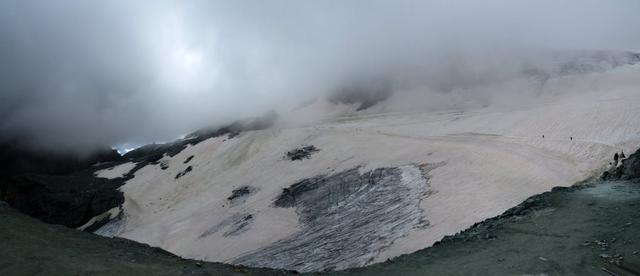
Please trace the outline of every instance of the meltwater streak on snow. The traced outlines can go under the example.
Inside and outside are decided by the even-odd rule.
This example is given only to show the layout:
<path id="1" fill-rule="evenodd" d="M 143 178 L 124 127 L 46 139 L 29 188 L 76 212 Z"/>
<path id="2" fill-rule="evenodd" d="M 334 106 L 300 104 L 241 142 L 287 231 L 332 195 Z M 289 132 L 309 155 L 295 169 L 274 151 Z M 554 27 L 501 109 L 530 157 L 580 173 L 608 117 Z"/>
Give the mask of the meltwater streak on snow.
<path id="1" fill-rule="evenodd" d="M 245 132 L 234 138 L 216 137 L 187 148 L 173 157 L 165 157 L 159 162 L 169 167 L 163 170 L 159 164 L 143 167 L 121 189 L 125 195 L 123 225 L 116 228 L 119 236 L 161 247 L 181 256 L 212 261 L 250 260 L 246 256 L 275 248 L 283 241 L 291 241 L 308 227 L 294 208 L 283 208 L 273 205 L 284 189 L 302 180 L 322 175 L 338 175 L 359 167 L 361 173 L 382 168 L 392 168 L 425 163 L 445 163 L 429 173 L 429 196 L 421 200 L 417 211 L 429 223 L 429 227 L 403 227 L 401 231 L 386 234 L 395 236 L 392 243 L 378 248 L 375 243 L 362 245 L 376 247 L 379 252 L 363 251 L 347 251 L 357 262 L 327 262 L 311 251 L 313 262 L 283 265 L 284 259 L 274 260 L 270 263 L 259 258 L 252 260 L 262 265 L 318 270 L 330 267 L 342 268 L 380 261 L 430 246 L 444 236 L 453 234 L 489 217 L 496 216 L 532 195 L 547 191 L 556 186 L 568 186 L 596 174 L 620 150 L 630 153 L 640 142 L 640 94 L 635 83 L 605 82 L 584 76 L 585 86 L 555 94 L 547 100 L 521 102 L 517 106 L 499 105 L 451 110 L 399 112 L 390 107 L 388 111 L 364 116 L 345 116 L 345 106 L 320 103 L 307 108 L 322 114 L 332 114 L 319 123 Z M 313 145 L 320 150 L 307 159 L 294 161 L 283 158 L 287 152 L 303 145 Z M 251 187 L 256 191 L 247 196 L 241 204 L 231 204 L 228 199 L 239 187 Z M 244 218 L 251 214 L 251 223 L 235 222 L 224 224 L 232 218 Z M 191 171 L 176 180 L 176 175 L 184 170 L 191 165 Z M 236 235 L 227 234 L 232 227 L 240 228 Z M 210 231 L 219 225 L 229 225 L 218 231 Z M 193 159 L 187 165 L 183 162 L 193 154 Z M 636 67 L 631 75 L 639 73 Z M 346 257 L 338 254 L 337 259 Z M 374 204 L 388 204 L 383 201 Z"/>

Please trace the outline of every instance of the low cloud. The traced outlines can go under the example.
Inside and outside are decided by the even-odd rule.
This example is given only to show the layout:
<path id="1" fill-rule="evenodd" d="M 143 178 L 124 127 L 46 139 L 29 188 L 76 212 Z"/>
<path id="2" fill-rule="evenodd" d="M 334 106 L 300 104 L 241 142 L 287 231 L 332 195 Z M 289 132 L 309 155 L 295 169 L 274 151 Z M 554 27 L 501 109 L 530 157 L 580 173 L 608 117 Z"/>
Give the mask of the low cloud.
<path id="1" fill-rule="evenodd" d="M 18 140 L 36 147 L 62 151 L 85 152 L 100 147 L 126 143 L 140 143 L 170 140 L 202 126 L 220 124 L 237 118 L 259 115 L 271 109 L 284 109 L 314 97 L 327 95 L 370 79 L 392 83 L 393 89 L 412 90 L 420 88 L 441 93 L 512 78 L 532 62 L 539 68 L 537 58 L 549 52 L 597 49 L 631 51 L 640 49 L 639 1 L 559 1 L 513 1 L 501 0 L 479 1 L 241 1 L 79 1 L 9 0 L 0 3 L 0 90 L 0 139 Z"/>

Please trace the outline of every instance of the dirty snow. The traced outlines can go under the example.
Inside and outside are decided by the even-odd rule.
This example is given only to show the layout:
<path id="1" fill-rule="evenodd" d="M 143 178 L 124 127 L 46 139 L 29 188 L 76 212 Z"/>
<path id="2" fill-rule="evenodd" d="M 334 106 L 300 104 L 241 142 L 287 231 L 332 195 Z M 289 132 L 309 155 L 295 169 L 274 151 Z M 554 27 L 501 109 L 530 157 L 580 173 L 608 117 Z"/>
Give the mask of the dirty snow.
<path id="1" fill-rule="evenodd" d="M 128 162 L 123 164 L 122 164 L 112 167 L 100 170 L 95 172 L 95 176 L 101 178 L 113 179 L 123 177 L 128 173 L 135 167 L 135 163 L 133 162 Z"/>

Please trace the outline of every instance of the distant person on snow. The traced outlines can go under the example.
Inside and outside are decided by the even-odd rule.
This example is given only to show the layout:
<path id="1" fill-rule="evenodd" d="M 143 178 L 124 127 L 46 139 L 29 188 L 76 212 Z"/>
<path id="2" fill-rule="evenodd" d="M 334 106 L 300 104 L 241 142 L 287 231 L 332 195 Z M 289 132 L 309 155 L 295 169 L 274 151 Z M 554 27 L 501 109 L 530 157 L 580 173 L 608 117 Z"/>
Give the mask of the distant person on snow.
<path id="1" fill-rule="evenodd" d="M 617 166 L 619 158 L 619 154 L 616 152 L 614 155 L 614 162 Z"/>

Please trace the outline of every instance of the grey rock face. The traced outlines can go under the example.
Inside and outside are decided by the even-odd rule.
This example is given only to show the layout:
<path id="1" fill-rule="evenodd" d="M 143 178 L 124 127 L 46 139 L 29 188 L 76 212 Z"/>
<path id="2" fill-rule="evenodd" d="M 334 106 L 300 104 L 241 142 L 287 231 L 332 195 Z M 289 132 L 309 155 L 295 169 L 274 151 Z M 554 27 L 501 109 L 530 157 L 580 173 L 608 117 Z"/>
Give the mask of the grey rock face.
<path id="1" fill-rule="evenodd" d="M 315 147 L 316 146 L 311 145 L 307 146 L 303 146 L 305 147 L 295 149 L 290 151 L 286 153 L 286 158 L 292 161 L 298 160 L 309 159 L 313 153 L 314 153 L 320 150 Z"/>
<path id="2" fill-rule="evenodd" d="M 177 179 L 185 175 L 191 171 L 193 170 L 192 166 L 188 166 L 185 170 L 178 173 L 175 177 L 175 179 Z"/>
<path id="3" fill-rule="evenodd" d="M 418 166 L 411 165 L 393 168 L 381 168 L 361 174 L 358 167 L 329 176 L 319 176 L 303 180 L 286 189 L 275 201 L 274 205 L 278 207 L 295 208 L 303 228 L 291 237 L 249 254 L 242 256 L 233 262 L 239 264 L 261 267 L 284 268 L 305 272 L 332 269 L 343 269 L 365 265 L 370 262 L 382 251 L 397 239 L 407 234 L 412 228 L 428 226 L 428 222 L 423 217 L 423 211 L 420 207 L 420 202 L 429 192 L 428 180 Z"/>
<path id="4" fill-rule="evenodd" d="M 114 150 L 103 150 L 82 158 L 73 155 L 38 152 L 25 147 L 21 144 L 8 143 L 0 142 L 0 199 L 21 212 L 48 223 L 64 225 L 68 227 L 75 228 L 87 223 L 90 219 L 124 202 L 124 196 L 117 189 L 125 183 L 126 178 L 108 179 L 94 177 L 95 171 L 118 165 L 126 161 Z"/>
<path id="5" fill-rule="evenodd" d="M 240 204 L 245 202 L 248 197 L 255 193 L 256 189 L 256 188 L 249 186 L 244 186 L 233 190 L 232 193 L 227 199 L 232 206 L 235 205 Z"/>
<path id="6" fill-rule="evenodd" d="M 616 167 L 611 170 L 604 173 L 601 178 L 604 180 L 625 180 L 640 179 L 640 149 L 627 158 L 622 160 L 621 166 Z"/>
<path id="7" fill-rule="evenodd" d="M 194 157 L 194 155 L 192 155 L 188 157 L 183 163 L 185 164 L 190 162 Z"/>

